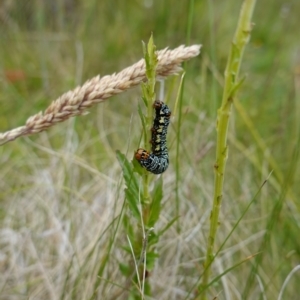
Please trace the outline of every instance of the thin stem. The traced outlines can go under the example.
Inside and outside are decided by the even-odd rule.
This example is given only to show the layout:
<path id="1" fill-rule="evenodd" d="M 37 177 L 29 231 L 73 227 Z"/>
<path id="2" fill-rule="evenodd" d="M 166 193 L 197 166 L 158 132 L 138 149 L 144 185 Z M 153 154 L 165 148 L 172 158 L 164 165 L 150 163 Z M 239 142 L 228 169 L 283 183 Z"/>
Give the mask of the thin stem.
<path id="1" fill-rule="evenodd" d="M 152 125 L 153 115 L 153 103 L 156 97 L 155 91 L 156 77 L 156 71 L 158 63 L 158 60 L 156 52 L 156 48 L 153 39 L 152 34 L 146 47 L 144 43 L 144 54 L 146 69 L 146 75 L 147 81 L 142 84 L 143 98 L 145 104 L 147 108 L 147 113 L 145 117 L 144 144 L 145 149 L 149 149 L 150 134 Z M 145 233 L 145 228 L 148 224 L 152 200 L 149 192 L 150 180 L 150 176 L 148 171 L 144 169 L 142 176 L 143 180 L 143 190 L 141 222 L 143 230 L 143 245 L 142 249 L 141 258 L 144 263 L 143 266 L 141 293 L 142 299 L 144 299 L 145 288 L 146 278 L 146 264 L 147 250 L 148 234 Z"/>
<path id="2" fill-rule="evenodd" d="M 209 33 L 210 39 L 210 57 L 211 63 L 214 67 L 215 66 L 217 65 L 216 56 L 216 43 L 214 25 L 214 2 L 210 0 L 207 0 L 208 4 L 209 23 L 209 27 L 210 35 Z M 215 76 L 212 76 L 211 89 L 211 99 L 210 103 L 212 104 L 210 107 L 210 113 L 211 111 L 214 115 L 217 108 L 218 101 L 217 96 L 217 81 Z"/>
<path id="3" fill-rule="evenodd" d="M 180 188 L 180 149 L 181 135 L 182 117 L 183 95 L 184 85 L 185 73 L 184 73 L 181 78 L 181 82 L 180 83 L 178 96 L 176 100 L 176 106 L 178 102 L 178 121 L 177 126 L 176 147 L 176 153 L 175 168 L 176 172 L 175 183 L 175 198 L 176 212 L 176 216 L 179 216 L 180 206 L 180 198 L 179 194 Z M 177 233 L 180 233 L 181 226 L 180 222 L 180 218 L 179 217 L 176 223 L 177 225 Z"/>
<path id="4" fill-rule="evenodd" d="M 217 230 L 219 223 L 219 216 L 223 193 L 224 175 L 228 152 L 227 139 L 228 127 L 232 104 L 235 94 L 241 83 L 238 80 L 238 75 L 245 46 L 249 40 L 251 29 L 251 20 L 256 1 L 257 0 L 245 0 L 241 8 L 239 20 L 229 56 L 225 72 L 225 83 L 224 87 L 221 107 L 219 108 L 217 118 L 217 138 L 216 161 L 214 166 L 215 176 L 214 192 L 213 205 L 210 218 L 210 228 L 208 240 L 206 259 L 204 265 L 204 272 L 202 282 L 199 288 L 200 295 L 204 288 L 208 285 L 209 281 L 211 266 L 214 259 L 214 248 Z M 201 299 L 206 299 L 206 291 L 202 292 Z"/>

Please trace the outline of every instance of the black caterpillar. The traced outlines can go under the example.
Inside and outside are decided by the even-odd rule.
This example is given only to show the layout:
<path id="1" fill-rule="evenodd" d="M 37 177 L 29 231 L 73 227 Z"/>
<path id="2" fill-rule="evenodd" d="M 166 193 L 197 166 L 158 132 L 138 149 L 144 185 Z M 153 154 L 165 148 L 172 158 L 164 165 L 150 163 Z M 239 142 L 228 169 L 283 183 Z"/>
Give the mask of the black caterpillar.
<path id="1" fill-rule="evenodd" d="M 166 104 L 159 100 L 156 100 L 153 105 L 153 107 L 155 110 L 155 116 L 153 126 L 151 130 L 152 134 L 150 143 L 152 144 L 152 151 L 150 154 L 147 150 L 140 148 L 135 152 L 135 158 L 138 160 L 142 167 L 146 168 L 146 170 L 154 174 L 160 174 L 164 172 L 168 167 L 169 163 L 169 159 L 168 150 L 166 144 L 166 139 L 168 126 L 170 122 L 171 111 Z"/>

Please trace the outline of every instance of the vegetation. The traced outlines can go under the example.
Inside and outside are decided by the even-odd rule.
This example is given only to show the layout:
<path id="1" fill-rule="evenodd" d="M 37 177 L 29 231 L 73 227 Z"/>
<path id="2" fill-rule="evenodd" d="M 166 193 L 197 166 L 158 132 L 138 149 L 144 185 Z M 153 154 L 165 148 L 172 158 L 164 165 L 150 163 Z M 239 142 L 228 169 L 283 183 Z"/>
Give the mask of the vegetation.
<path id="1" fill-rule="evenodd" d="M 214 170 L 217 142 L 216 121 L 226 80 L 223 76 L 238 22 L 242 1 L 180 1 L 175 6 L 173 1 L 92 1 L 72 0 L 28 1 L 4 1 L 0 5 L 0 56 L 1 60 L 0 125 L 1 132 L 23 125 L 29 117 L 47 108 L 52 100 L 97 75 L 113 74 L 135 63 L 143 56 L 142 39 L 147 44 L 152 31 L 157 50 L 170 46 L 171 50 L 182 44 L 202 44 L 201 55 L 186 62 L 184 76 L 170 76 L 165 82 L 156 84 L 155 94 L 161 96 L 160 92 L 163 85 L 164 100 L 172 110 L 172 118 L 168 134 L 170 165 L 167 171 L 160 177 L 138 171 L 133 159 L 134 152 L 140 145 L 147 146 L 141 138 L 151 124 L 151 101 L 153 84 L 147 99 L 147 86 L 134 88 L 88 109 L 90 114 L 72 118 L 38 134 L 19 138 L 0 147 L 0 273 L 0 299 L 201 299 L 296 299 L 300 292 L 299 279 L 300 244 L 299 239 L 300 214 L 299 193 L 300 60 L 298 34 L 300 4 L 298 0 L 257 2 L 252 19 L 254 23 L 250 40 L 245 50 L 234 93 L 227 136 L 228 155 L 220 210 L 218 214 L 218 227 L 212 248 L 215 256 L 211 264 L 207 253 L 214 194 Z M 209 264 L 210 270 L 204 281 L 203 274 Z"/>

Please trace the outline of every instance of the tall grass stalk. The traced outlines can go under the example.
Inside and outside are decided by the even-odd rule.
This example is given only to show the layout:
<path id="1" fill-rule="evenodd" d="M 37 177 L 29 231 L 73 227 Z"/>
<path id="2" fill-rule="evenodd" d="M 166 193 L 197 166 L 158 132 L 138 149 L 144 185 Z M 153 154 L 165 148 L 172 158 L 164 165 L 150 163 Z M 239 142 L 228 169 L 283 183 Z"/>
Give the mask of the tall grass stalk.
<path id="1" fill-rule="evenodd" d="M 232 44 L 225 72 L 225 82 L 222 99 L 222 104 L 218 111 L 217 120 L 217 138 L 216 161 L 214 166 L 215 174 L 213 205 L 210 218 L 210 228 L 207 247 L 207 252 L 204 267 L 202 282 L 199 287 L 199 291 L 201 295 L 201 299 L 207 299 L 206 292 L 202 290 L 208 285 L 210 276 L 211 266 L 214 259 L 214 249 L 216 236 L 219 223 L 219 216 L 223 193 L 224 176 L 228 152 L 227 140 L 228 126 L 230 117 L 231 109 L 235 94 L 242 82 L 238 77 L 243 54 L 246 45 L 249 40 L 252 26 L 251 24 L 251 20 L 256 1 L 257 0 L 245 0 L 242 6 L 237 27 Z"/>
<path id="2" fill-rule="evenodd" d="M 146 68 L 146 75 L 147 81 L 144 83 L 142 83 L 143 99 L 147 107 L 147 113 L 144 124 L 145 125 L 144 136 L 144 148 L 150 150 L 149 147 L 150 134 L 153 120 L 153 103 L 156 97 L 155 89 L 156 83 L 156 70 L 158 62 L 158 59 L 156 51 L 156 47 L 154 44 L 153 36 L 152 34 L 147 45 L 143 44 L 144 56 Z M 150 180 L 150 176 L 149 172 L 145 169 L 143 169 L 143 175 L 142 173 L 143 183 L 143 196 L 141 205 L 142 209 L 141 218 L 141 222 L 143 230 L 143 243 L 140 260 L 144 262 L 143 267 L 141 291 L 141 296 L 144 300 L 145 289 L 146 271 L 147 244 L 148 238 L 148 232 L 146 237 L 145 224 L 147 227 L 151 211 L 152 200 L 153 201 L 149 192 Z M 153 229 L 149 229 L 150 231 Z M 149 294 L 149 287 L 148 292 Z"/>
<path id="3" fill-rule="evenodd" d="M 155 92 L 156 76 L 156 70 L 158 62 L 155 45 L 154 44 L 153 37 L 152 34 L 147 45 L 143 44 L 144 54 L 146 69 L 146 75 L 147 81 L 144 83 L 142 83 L 143 99 L 145 104 L 147 108 L 147 114 L 145 118 L 144 143 L 144 148 L 147 149 L 149 148 L 150 134 L 149 136 L 151 130 L 153 117 L 153 106 L 152 106 L 156 96 Z M 149 192 L 150 176 L 149 172 L 144 169 L 143 176 L 143 190 L 144 194 L 143 200 L 149 204 L 151 200 Z"/>
<path id="4" fill-rule="evenodd" d="M 175 194 L 176 212 L 176 216 L 180 216 L 180 149 L 181 135 L 182 117 L 183 95 L 184 83 L 185 73 L 184 73 L 181 78 L 178 95 L 176 101 L 174 113 L 176 112 L 178 106 L 178 121 L 177 126 L 176 147 L 176 155 L 175 168 L 176 172 L 175 185 Z M 181 229 L 180 220 L 178 217 L 177 222 L 177 232 L 179 233 Z"/>
<path id="5" fill-rule="evenodd" d="M 209 17 L 209 27 L 210 35 L 209 33 L 210 41 L 209 39 L 210 45 L 210 58 L 212 65 L 216 66 L 216 42 L 214 24 L 215 20 L 214 11 L 214 2 L 207 0 L 209 11 L 208 10 Z M 210 109 L 210 113 L 212 112 L 214 117 L 215 113 L 216 108 L 217 110 L 218 101 L 217 96 L 218 98 L 217 87 L 217 80 L 215 76 L 213 76 L 211 84 L 211 97 L 210 104 L 211 102 Z"/>
<path id="6" fill-rule="evenodd" d="M 130 252 L 133 257 L 133 263 L 128 264 L 126 267 L 130 272 L 126 272 L 126 281 L 130 291 L 129 299 L 144 299 L 145 295 L 151 296 L 151 288 L 150 284 L 146 279 L 146 272 L 151 269 L 156 258 L 156 245 L 158 238 L 159 232 L 156 239 L 156 232 L 152 232 L 154 226 L 159 217 L 162 197 L 162 182 L 161 178 L 156 183 L 154 189 L 150 192 L 151 175 L 134 160 L 132 165 L 120 152 L 118 156 L 123 169 L 123 173 L 127 188 L 125 192 L 130 211 L 135 218 L 124 216 L 124 223 L 130 247 Z M 149 143 L 153 117 L 153 103 L 156 97 L 155 91 L 156 77 L 158 62 L 157 52 L 153 40 L 153 36 L 151 36 L 147 45 L 143 45 L 145 64 L 146 83 L 142 83 L 142 98 L 147 109 L 145 115 L 139 107 L 139 111 L 143 127 L 143 149 L 149 149 Z M 142 180 L 142 185 L 140 185 L 140 181 L 133 171 L 134 167 L 141 176 Z"/>

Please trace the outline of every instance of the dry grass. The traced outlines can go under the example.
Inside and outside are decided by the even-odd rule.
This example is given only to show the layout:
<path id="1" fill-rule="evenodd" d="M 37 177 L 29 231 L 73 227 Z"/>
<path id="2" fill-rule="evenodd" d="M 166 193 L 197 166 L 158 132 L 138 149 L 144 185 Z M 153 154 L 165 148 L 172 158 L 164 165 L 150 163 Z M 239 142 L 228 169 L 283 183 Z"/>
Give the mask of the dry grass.
<path id="1" fill-rule="evenodd" d="M 64 121 L 72 117 L 86 113 L 86 109 L 115 95 L 123 92 L 137 85 L 146 80 L 144 59 L 141 59 L 140 61 L 116 74 L 108 75 L 103 77 L 97 76 L 89 80 L 81 86 L 60 96 L 57 100 L 53 101 L 49 107 L 45 111 L 32 116 L 27 120 L 25 125 L 0 134 L 0 146 L 19 137 L 36 133 L 43 131 L 56 124 Z M 158 51 L 157 77 L 166 77 L 170 75 L 178 73 L 181 69 L 180 64 L 185 61 L 196 56 L 200 53 L 200 45 L 195 45 L 187 47 L 182 45 L 173 50 L 166 49 Z"/>

